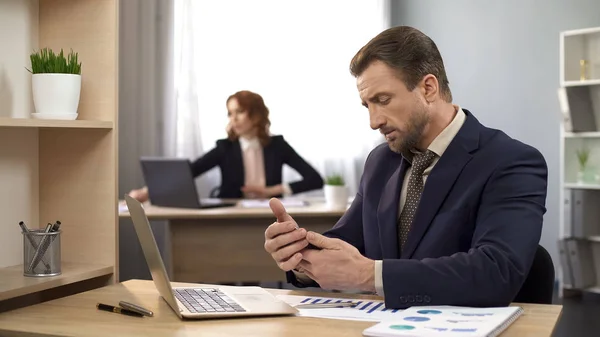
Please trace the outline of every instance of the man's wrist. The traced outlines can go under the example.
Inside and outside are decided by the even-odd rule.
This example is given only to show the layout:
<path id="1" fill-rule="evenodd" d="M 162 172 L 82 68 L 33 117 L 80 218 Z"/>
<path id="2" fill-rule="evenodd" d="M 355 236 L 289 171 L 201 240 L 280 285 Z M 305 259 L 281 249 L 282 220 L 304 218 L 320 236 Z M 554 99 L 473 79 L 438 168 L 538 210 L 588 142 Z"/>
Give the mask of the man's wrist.
<path id="1" fill-rule="evenodd" d="M 365 258 L 365 262 L 363 263 L 363 267 L 361 268 L 360 277 L 360 282 L 359 286 L 360 290 L 374 293 L 376 292 L 375 281 L 375 272 L 374 274 L 375 266 L 375 261 L 370 259 Z"/>

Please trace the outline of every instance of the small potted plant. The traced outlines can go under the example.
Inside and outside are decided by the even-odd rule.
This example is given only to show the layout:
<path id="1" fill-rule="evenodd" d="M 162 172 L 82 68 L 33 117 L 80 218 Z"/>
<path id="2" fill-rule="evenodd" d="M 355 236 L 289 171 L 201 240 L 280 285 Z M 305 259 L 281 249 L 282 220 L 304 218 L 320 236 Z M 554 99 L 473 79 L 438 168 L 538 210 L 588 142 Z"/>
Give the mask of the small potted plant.
<path id="1" fill-rule="evenodd" d="M 72 51 L 65 57 L 62 48 L 57 55 L 50 48 L 45 48 L 30 55 L 31 65 L 31 69 L 26 69 L 32 73 L 32 87 L 33 99 L 36 112 L 31 115 L 35 118 L 42 119 L 65 119 L 72 120 L 76 119 L 78 115 L 77 111 L 80 98 L 81 84 L 81 64 L 78 60 L 78 54 Z"/>
<path id="2" fill-rule="evenodd" d="M 345 183 L 344 179 L 340 174 L 335 174 L 327 177 L 325 181 L 324 190 L 326 206 L 330 208 L 346 208 L 348 203 L 348 192 Z"/>
<path id="3" fill-rule="evenodd" d="M 579 169 L 578 173 L 577 178 L 578 183 L 584 183 L 589 182 L 594 179 L 590 179 L 589 175 L 588 162 L 589 160 L 590 150 L 586 148 L 584 148 L 577 150 L 577 152 L 576 152 L 579 164 Z"/>

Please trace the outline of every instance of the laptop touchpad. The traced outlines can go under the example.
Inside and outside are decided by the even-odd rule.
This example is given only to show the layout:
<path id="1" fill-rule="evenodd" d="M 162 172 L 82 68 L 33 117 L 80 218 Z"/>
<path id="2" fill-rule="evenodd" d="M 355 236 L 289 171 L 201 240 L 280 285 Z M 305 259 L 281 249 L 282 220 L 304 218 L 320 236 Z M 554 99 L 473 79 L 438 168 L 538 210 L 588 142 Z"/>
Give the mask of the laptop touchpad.
<path id="1" fill-rule="evenodd" d="M 249 301 L 254 302 L 278 302 L 278 299 L 263 289 L 258 287 L 235 287 L 228 289 L 225 291 L 241 301 L 248 303 Z"/>
<path id="2" fill-rule="evenodd" d="M 235 297 L 244 303 L 255 302 L 275 302 L 278 300 L 272 296 L 265 294 L 235 294 Z"/>

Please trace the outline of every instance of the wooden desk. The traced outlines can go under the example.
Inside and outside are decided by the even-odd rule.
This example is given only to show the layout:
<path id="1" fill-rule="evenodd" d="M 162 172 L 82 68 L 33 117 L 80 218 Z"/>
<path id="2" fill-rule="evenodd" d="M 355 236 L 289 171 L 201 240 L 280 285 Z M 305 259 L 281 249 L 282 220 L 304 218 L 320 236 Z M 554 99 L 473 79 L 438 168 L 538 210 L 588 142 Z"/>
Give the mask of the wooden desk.
<path id="1" fill-rule="evenodd" d="M 71 296 L 0 314 L 0 335 L 9 337 L 26 335 L 47 336 L 192 336 L 267 336 L 311 337 L 361 336 L 362 331 L 375 323 L 366 322 L 297 317 L 274 317 L 239 319 L 227 319 L 196 321 L 192 320 L 184 321 L 180 320 L 160 297 L 151 281 L 132 280 Z M 522 336 L 535 337 L 550 337 L 562 310 L 562 306 L 554 305 L 541 305 L 519 304 L 525 309 L 525 313 L 503 333 L 502 337 Z M 137 318 L 97 310 L 95 306 L 97 302 L 117 305 L 120 300 L 130 301 L 154 311 L 154 317 Z M 379 299 L 375 296 L 314 293 L 272 289 L 273 294 L 286 294 Z M 186 284 L 173 284 L 179 286 Z"/>
<path id="2" fill-rule="evenodd" d="M 245 208 L 240 206 L 208 209 L 188 209 L 168 208 L 144 205 L 149 220 L 167 220 L 169 228 L 165 242 L 165 250 L 164 259 L 170 276 L 173 281 L 215 283 L 238 282 L 260 282 L 285 281 L 285 274 L 279 270 L 273 260 L 264 250 L 264 231 L 275 219 L 269 208 Z M 331 228 L 344 213 L 344 209 L 328 210 L 322 202 L 312 202 L 306 207 L 288 208 L 288 212 L 298 221 L 299 225 L 307 229 L 321 233 Z M 126 210 L 118 214 L 123 218 L 130 216 Z"/>

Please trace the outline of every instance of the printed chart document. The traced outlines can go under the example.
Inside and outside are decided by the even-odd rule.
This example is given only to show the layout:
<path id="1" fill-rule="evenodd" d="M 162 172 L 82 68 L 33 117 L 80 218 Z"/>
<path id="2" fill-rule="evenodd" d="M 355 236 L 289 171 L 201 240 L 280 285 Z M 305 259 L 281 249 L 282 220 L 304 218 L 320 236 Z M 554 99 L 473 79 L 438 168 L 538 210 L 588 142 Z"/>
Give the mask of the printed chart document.
<path id="1" fill-rule="evenodd" d="M 499 335 L 523 313 L 522 308 L 514 306 L 510 307 L 484 308 L 476 308 L 444 306 L 414 307 L 405 310 L 393 320 L 386 320 L 364 330 L 362 335 L 370 337 L 384 337 L 407 336 L 415 337 L 422 336 L 452 336 L 493 337 Z"/>
<path id="2" fill-rule="evenodd" d="M 298 308 L 299 312 L 298 316 L 336 319 L 353 320 L 379 322 L 383 320 L 401 319 L 402 310 L 396 309 L 386 309 L 383 301 L 363 300 L 355 300 L 335 298 L 319 297 L 311 297 L 292 295 L 279 295 L 278 298 L 295 307 L 301 304 L 336 303 L 347 302 L 352 302 L 357 304 L 351 307 L 326 308 L 318 309 L 314 308 L 306 309 Z"/>

